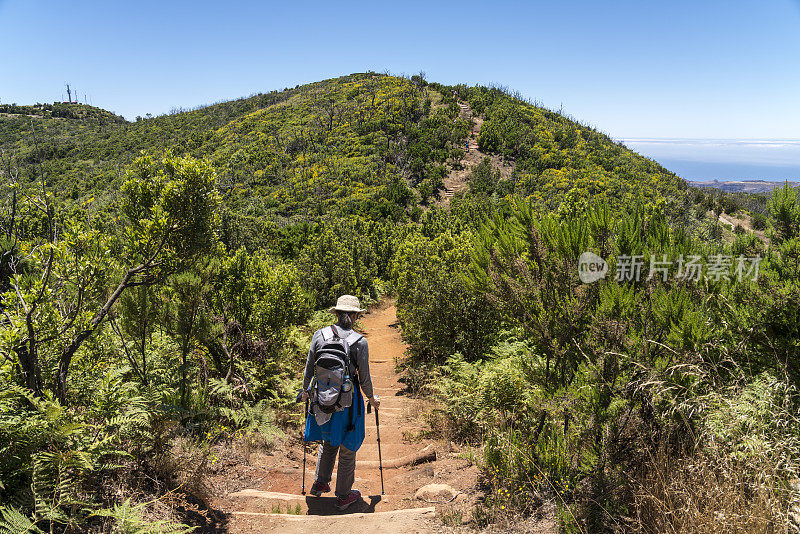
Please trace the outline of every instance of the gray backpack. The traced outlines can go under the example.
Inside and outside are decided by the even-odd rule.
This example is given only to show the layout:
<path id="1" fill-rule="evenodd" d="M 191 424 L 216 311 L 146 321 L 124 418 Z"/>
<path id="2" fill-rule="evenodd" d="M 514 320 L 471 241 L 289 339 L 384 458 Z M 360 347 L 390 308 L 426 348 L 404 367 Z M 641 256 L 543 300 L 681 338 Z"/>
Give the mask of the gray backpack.
<path id="1" fill-rule="evenodd" d="M 350 354 L 351 348 L 363 337 L 356 332 L 352 332 L 347 338 L 341 338 L 335 326 L 329 326 L 322 331 L 324 343 L 316 354 L 314 381 L 311 393 L 311 402 L 317 406 L 323 413 L 330 414 L 352 406 L 354 384 Z"/>

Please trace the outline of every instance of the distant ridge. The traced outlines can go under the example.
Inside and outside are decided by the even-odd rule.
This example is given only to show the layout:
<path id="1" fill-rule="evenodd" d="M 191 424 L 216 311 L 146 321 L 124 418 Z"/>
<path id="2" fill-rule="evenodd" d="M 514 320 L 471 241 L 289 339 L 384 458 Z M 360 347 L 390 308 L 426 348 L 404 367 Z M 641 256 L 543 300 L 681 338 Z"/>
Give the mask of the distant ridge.
<path id="1" fill-rule="evenodd" d="M 688 181 L 691 186 L 699 188 L 706 187 L 713 187 L 728 192 L 764 193 L 771 192 L 774 188 L 783 186 L 785 182 L 781 181 L 749 180 L 728 181 L 709 180 L 705 181 Z M 800 185 L 800 182 L 789 181 L 788 183 L 793 187 Z"/>

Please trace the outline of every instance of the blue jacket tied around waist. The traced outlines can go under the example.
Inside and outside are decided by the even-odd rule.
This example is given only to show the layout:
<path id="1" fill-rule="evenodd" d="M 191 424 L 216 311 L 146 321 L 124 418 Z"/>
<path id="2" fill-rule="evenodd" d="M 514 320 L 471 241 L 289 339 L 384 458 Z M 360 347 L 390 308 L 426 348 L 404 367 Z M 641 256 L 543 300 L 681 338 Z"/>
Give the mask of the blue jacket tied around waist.
<path id="1" fill-rule="evenodd" d="M 353 427 L 349 432 L 346 428 L 350 425 L 351 407 L 333 413 L 329 421 L 322 425 L 318 425 L 313 415 L 307 413 L 304 438 L 305 442 L 314 441 L 327 441 L 333 446 L 343 446 L 352 451 L 357 451 L 363 442 L 365 435 L 365 410 L 363 397 L 359 387 L 355 387 L 354 397 L 352 409 Z"/>

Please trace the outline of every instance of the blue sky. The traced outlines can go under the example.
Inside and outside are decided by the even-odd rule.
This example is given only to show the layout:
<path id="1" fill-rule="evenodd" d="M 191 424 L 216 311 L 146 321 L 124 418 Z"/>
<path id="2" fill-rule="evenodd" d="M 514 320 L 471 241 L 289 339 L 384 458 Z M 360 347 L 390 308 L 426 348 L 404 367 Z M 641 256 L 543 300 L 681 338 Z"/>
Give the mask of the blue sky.
<path id="1" fill-rule="evenodd" d="M 449 83 L 498 83 L 511 88 L 619 138 L 800 138 L 800 4 L 798 0 L 762 1 L 688 1 L 416 2 L 366 3 L 151 1 L 132 2 L 0 0 L 0 101 L 22 103 L 61 100 L 64 82 L 69 82 L 96 105 L 126 116 L 166 113 L 173 107 L 191 107 L 363 70 L 413 74 L 423 69 L 429 79 Z"/>

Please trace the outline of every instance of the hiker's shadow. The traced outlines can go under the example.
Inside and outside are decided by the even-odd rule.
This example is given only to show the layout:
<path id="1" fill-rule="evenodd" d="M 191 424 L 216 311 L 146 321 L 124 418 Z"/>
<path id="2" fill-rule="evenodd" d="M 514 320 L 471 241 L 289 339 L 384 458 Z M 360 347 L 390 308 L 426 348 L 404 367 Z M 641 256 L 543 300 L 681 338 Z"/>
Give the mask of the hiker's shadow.
<path id="1" fill-rule="evenodd" d="M 340 515 L 356 513 L 374 513 L 376 505 L 382 500 L 380 495 L 368 496 L 369 502 L 366 501 L 363 496 L 356 502 L 351 505 L 344 511 L 339 511 L 336 507 L 336 497 L 320 497 L 306 496 L 306 502 L 308 509 L 308 515 Z"/>

